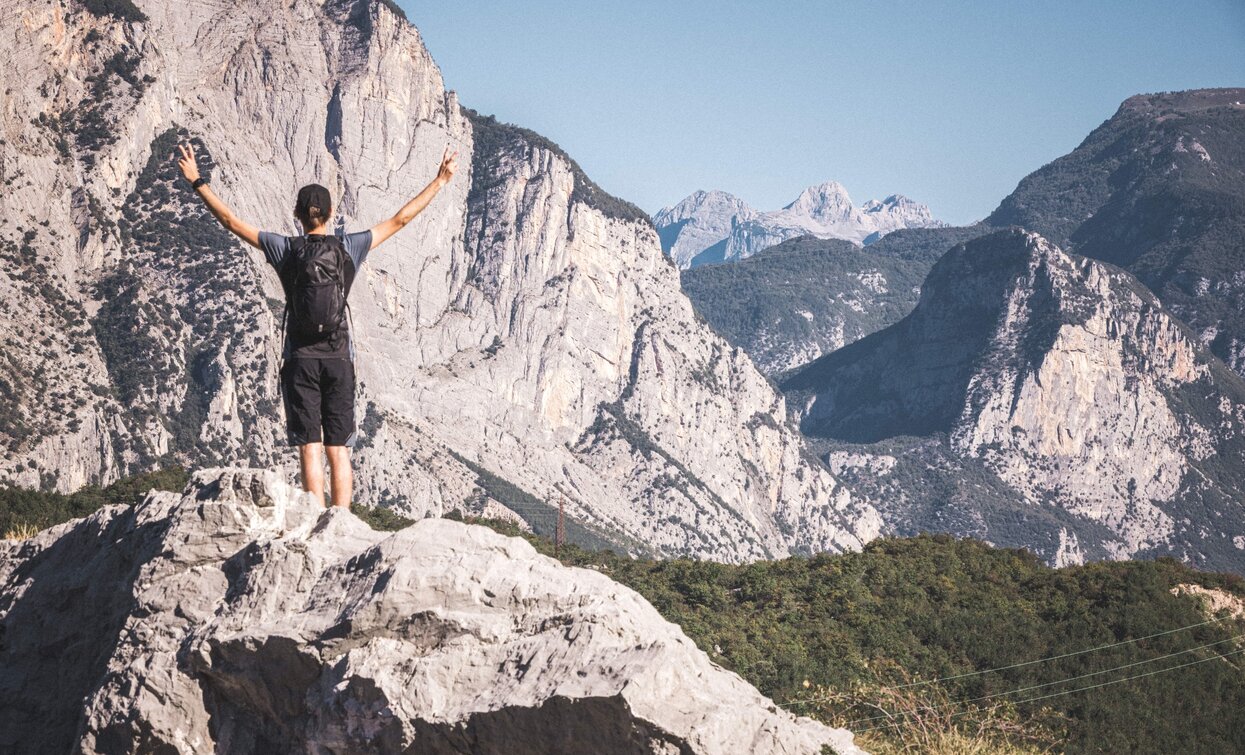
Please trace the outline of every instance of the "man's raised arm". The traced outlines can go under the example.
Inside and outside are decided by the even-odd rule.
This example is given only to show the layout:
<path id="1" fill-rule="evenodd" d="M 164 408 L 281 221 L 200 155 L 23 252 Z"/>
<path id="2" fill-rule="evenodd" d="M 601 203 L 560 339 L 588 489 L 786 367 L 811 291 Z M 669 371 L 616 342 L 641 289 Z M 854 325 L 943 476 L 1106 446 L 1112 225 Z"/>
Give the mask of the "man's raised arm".
<path id="1" fill-rule="evenodd" d="M 397 214 L 371 228 L 372 240 L 370 249 L 374 249 L 388 239 L 412 220 L 428 205 L 435 196 L 451 179 L 456 169 L 457 151 L 450 153 L 447 145 L 436 177 L 417 195 L 399 210 Z"/>
<path id="2" fill-rule="evenodd" d="M 182 145 L 178 144 L 178 148 L 181 156 L 178 163 L 182 173 L 205 203 L 210 211 L 222 225 L 226 229 L 254 247 L 259 248 L 259 232 L 257 228 L 236 217 L 232 211 L 220 198 L 216 196 L 205 179 L 201 179 L 192 144 Z"/>

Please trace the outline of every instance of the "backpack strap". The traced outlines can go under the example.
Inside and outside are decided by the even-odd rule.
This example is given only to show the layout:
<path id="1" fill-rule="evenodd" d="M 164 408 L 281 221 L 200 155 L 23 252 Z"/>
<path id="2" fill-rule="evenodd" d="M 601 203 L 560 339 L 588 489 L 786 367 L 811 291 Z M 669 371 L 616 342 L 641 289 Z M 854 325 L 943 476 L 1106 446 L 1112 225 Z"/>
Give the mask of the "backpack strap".
<path id="1" fill-rule="evenodd" d="M 288 347 L 288 325 L 289 303 L 287 298 L 283 311 L 281 323 L 281 331 L 282 335 L 281 340 L 282 345 L 281 350 L 281 358 L 283 362 L 286 358 L 286 351 Z"/>
<path id="2" fill-rule="evenodd" d="M 284 291 L 285 304 L 283 310 L 281 325 L 282 342 L 281 355 L 282 360 L 287 359 L 288 339 L 288 322 L 290 310 L 290 298 L 293 294 L 295 281 L 293 279 L 293 273 L 291 269 L 306 243 L 305 236 L 291 237 L 289 251 L 284 257 L 279 274 Z"/>

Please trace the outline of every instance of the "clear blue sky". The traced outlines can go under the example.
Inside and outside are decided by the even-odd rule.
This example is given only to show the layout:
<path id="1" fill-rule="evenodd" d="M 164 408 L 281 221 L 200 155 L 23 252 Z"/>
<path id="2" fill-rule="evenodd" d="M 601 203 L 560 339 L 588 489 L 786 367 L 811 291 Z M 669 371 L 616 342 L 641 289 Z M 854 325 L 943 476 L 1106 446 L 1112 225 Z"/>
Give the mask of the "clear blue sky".
<path id="1" fill-rule="evenodd" d="M 1203 87 L 1245 86 L 1245 0 L 903 1 L 860 3 L 821 1 L 652 0 L 568 2 L 545 0 L 398 0 L 421 32 L 447 83 L 467 106 L 538 131 L 563 146 L 603 188 L 652 212 L 700 188 L 730 190 L 761 210 L 789 203 L 804 186 L 832 179 L 843 182 L 856 202 L 900 192 L 930 205 L 938 217 L 958 224 L 982 218 L 1028 173 L 1073 148 L 1130 94 Z"/>

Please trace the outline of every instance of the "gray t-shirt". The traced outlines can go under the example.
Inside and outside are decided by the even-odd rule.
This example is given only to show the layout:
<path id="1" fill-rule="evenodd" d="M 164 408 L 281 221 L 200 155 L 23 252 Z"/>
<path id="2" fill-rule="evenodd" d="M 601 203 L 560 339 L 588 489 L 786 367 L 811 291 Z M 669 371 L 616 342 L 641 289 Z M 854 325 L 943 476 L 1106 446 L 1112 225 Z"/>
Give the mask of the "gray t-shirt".
<path id="1" fill-rule="evenodd" d="M 314 341 L 302 342 L 295 337 L 287 322 L 284 358 L 348 358 L 353 360 L 354 350 L 348 326 Z M 366 259 L 372 243 L 372 234 L 370 230 L 351 234 L 337 233 L 353 266 L 346 274 L 346 290 L 347 296 L 356 273 Z M 259 237 L 260 247 L 269 263 L 281 274 L 292 247 L 294 238 L 271 232 L 260 232 Z"/>

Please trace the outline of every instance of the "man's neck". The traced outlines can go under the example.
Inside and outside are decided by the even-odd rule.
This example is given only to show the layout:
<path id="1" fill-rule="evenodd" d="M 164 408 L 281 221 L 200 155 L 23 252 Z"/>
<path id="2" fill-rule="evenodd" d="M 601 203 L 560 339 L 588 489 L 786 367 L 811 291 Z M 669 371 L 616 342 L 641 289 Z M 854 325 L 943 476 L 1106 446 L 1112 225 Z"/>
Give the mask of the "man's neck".
<path id="1" fill-rule="evenodd" d="M 305 229 L 305 235 L 329 235 L 330 231 L 328 223 L 325 223 L 311 229 Z"/>

